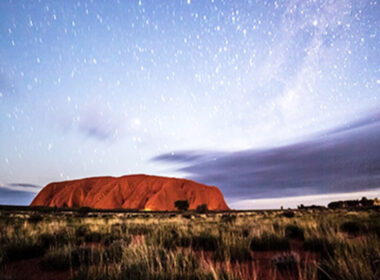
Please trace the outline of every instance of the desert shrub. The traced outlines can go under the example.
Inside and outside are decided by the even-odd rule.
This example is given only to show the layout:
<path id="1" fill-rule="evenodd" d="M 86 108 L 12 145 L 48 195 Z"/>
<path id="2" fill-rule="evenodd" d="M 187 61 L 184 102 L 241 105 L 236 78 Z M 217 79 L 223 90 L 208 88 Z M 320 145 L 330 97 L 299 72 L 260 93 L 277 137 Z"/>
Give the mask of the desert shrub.
<path id="1" fill-rule="evenodd" d="M 131 226 L 127 229 L 129 234 L 134 235 L 145 235 L 151 232 L 152 230 L 152 229 L 147 227 L 147 226 L 140 224 L 142 225 L 139 224 Z"/>
<path id="2" fill-rule="evenodd" d="M 38 241 L 43 247 L 47 249 L 55 244 L 55 236 L 53 234 L 45 233 L 46 234 L 41 234 L 38 238 L 39 241 Z"/>
<path id="3" fill-rule="evenodd" d="M 198 205 L 196 208 L 196 212 L 201 213 L 206 213 L 208 212 L 208 208 L 207 204 L 200 204 L 202 205 Z"/>
<path id="4" fill-rule="evenodd" d="M 286 238 L 275 235 L 276 234 L 263 233 L 261 236 L 252 238 L 250 244 L 250 249 L 254 251 L 264 251 L 283 250 L 289 250 L 290 248 L 289 242 Z"/>
<path id="5" fill-rule="evenodd" d="M 103 244 L 107 246 L 116 241 L 123 240 L 127 245 L 131 243 L 132 239 L 131 236 L 127 235 L 122 235 L 118 232 L 110 232 L 112 233 L 108 233 L 103 236 Z"/>
<path id="6" fill-rule="evenodd" d="M 147 241 L 146 239 L 147 244 L 151 244 L 157 246 L 162 247 L 166 249 L 174 249 L 178 246 L 185 247 L 187 247 L 191 245 L 191 238 L 187 235 L 186 235 L 181 231 L 175 228 L 169 227 L 164 227 L 158 229 L 148 236 Z"/>
<path id="7" fill-rule="evenodd" d="M 122 233 L 126 233 L 127 229 L 127 226 L 125 224 L 121 224 L 120 228 Z"/>
<path id="8" fill-rule="evenodd" d="M 86 225 L 80 225 L 80 226 L 76 228 L 75 233 L 76 237 L 85 237 L 85 235 L 89 234 L 91 232 L 89 227 Z"/>
<path id="9" fill-rule="evenodd" d="M 73 267 L 76 267 L 82 265 L 97 265 L 101 262 L 102 254 L 100 250 L 95 248 L 84 247 L 80 247 L 72 251 L 71 254 L 72 263 Z"/>
<path id="10" fill-rule="evenodd" d="M 241 233 L 244 238 L 245 236 L 245 238 L 249 236 L 250 234 L 250 229 L 246 228 L 244 229 L 242 229 Z"/>
<path id="11" fill-rule="evenodd" d="M 147 268 L 147 264 L 143 262 L 134 262 L 136 263 L 127 264 L 123 264 L 122 267 L 121 275 L 121 279 L 137 279 L 146 280 L 150 279 L 149 276 L 149 272 Z"/>
<path id="12" fill-rule="evenodd" d="M 127 228 L 125 224 L 113 224 L 111 227 L 111 231 L 112 233 L 116 233 L 116 232 L 120 234 L 122 233 L 126 233 L 127 229 Z"/>
<path id="13" fill-rule="evenodd" d="M 99 232 L 94 232 L 93 231 L 86 233 L 84 236 L 84 238 L 85 242 L 98 243 L 100 243 L 102 240 L 103 235 Z"/>
<path id="14" fill-rule="evenodd" d="M 199 264 L 197 260 L 193 255 L 189 254 L 185 254 L 181 252 L 175 254 L 174 263 L 177 268 L 179 268 L 180 272 L 191 272 L 196 270 L 199 268 Z M 170 265 L 168 265 L 168 269 L 170 272 Z"/>
<path id="15" fill-rule="evenodd" d="M 123 255 L 123 252 L 124 248 L 127 244 L 122 241 L 118 241 L 113 243 L 108 247 L 107 247 L 103 253 L 103 261 L 106 263 L 120 263 L 122 259 Z"/>
<path id="16" fill-rule="evenodd" d="M 364 239 L 358 243 L 340 243 L 336 245 L 334 256 L 328 256 L 320 261 L 319 268 L 319 279 L 341 279 L 356 280 L 379 279 L 380 271 L 380 254 L 378 250 L 380 244 L 378 240 L 370 239 Z"/>
<path id="17" fill-rule="evenodd" d="M 17 242 L 13 242 L 5 247 L 5 256 L 7 261 L 13 261 L 32 258 L 38 257 L 43 256 L 46 250 L 44 247 L 39 244 L 35 243 L 31 241 L 21 241 L 21 240 Z"/>
<path id="18" fill-rule="evenodd" d="M 369 226 L 369 231 L 375 234 L 375 236 L 376 234 L 379 239 L 380 237 L 380 223 L 371 223 Z"/>
<path id="19" fill-rule="evenodd" d="M 291 218 L 295 217 L 295 213 L 292 211 L 286 211 L 282 213 L 282 217 L 283 216 L 287 218 Z"/>
<path id="20" fill-rule="evenodd" d="M 278 222 L 274 222 L 273 225 L 273 229 L 276 233 L 277 232 L 280 230 L 280 226 Z"/>
<path id="21" fill-rule="evenodd" d="M 5 262 L 5 251 L 3 247 L 1 245 L 0 247 L 0 272 L 2 267 L 2 266 Z"/>
<path id="22" fill-rule="evenodd" d="M 236 215 L 227 214 L 223 214 L 221 217 L 221 221 L 227 223 L 232 223 L 236 221 Z"/>
<path id="23" fill-rule="evenodd" d="M 276 267 L 279 271 L 290 270 L 296 270 L 298 266 L 299 262 L 299 257 L 293 253 L 286 253 L 288 254 L 284 254 L 277 256 L 276 256 L 272 259 L 272 263 L 274 267 Z"/>
<path id="24" fill-rule="evenodd" d="M 194 217 L 192 214 L 184 214 L 183 213 L 182 218 L 190 220 Z"/>
<path id="25" fill-rule="evenodd" d="M 354 235 L 357 235 L 364 230 L 363 225 L 356 221 L 346 221 L 340 225 L 340 230 L 343 232 Z"/>
<path id="26" fill-rule="evenodd" d="M 105 266 L 98 266 L 82 267 L 76 271 L 71 279 L 74 280 L 124 280 L 124 278 L 121 278 L 120 271 L 119 269 L 112 266 L 111 267 L 107 265 Z"/>
<path id="27" fill-rule="evenodd" d="M 215 252 L 213 256 L 214 260 L 219 261 L 230 261 L 233 263 L 239 262 L 248 261 L 252 259 L 251 252 L 248 246 L 244 246 L 244 244 L 235 244 L 237 245 L 227 246 L 220 246 Z"/>
<path id="28" fill-rule="evenodd" d="M 169 249 L 173 249 L 177 247 L 179 242 L 180 236 L 180 235 L 176 229 L 171 229 L 163 228 L 156 232 L 155 232 L 154 236 L 156 239 L 156 243 L 164 248 Z"/>
<path id="29" fill-rule="evenodd" d="M 91 208 L 89 207 L 80 207 L 77 211 L 78 214 L 81 215 L 86 216 L 91 210 Z"/>
<path id="30" fill-rule="evenodd" d="M 43 221 L 43 216 L 39 214 L 34 214 L 30 216 L 28 220 L 29 223 L 34 224 L 38 223 L 42 221 Z"/>
<path id="31" fill-rule="evenodd" d="M 291 239 L 293 239 L 304 240 L 304 230 L 298 226 L 296 225 L 287 225 L 285 229 L 285 237 Z"/>
<path id="32" fill-rule="evenodd" d="M 217 237 L 208 232 L 201 232 L 200 234 L 192 236 L 192 242 L 191 246 L 195 249 L 201 249 L 207 251 L 215 251 L 219 246 L 221 242 L 220 238 Z"/>
<path id="33" fill-rule="evenodd" d="M 70 242 L 70 237 L 68 233 L 66 232 L 58 232 L 60 233 L 52 234 L 47 233 L 41 234 L 38 238 L 38 243 L 45 248 L 48 249 L 53 246 L 58 247 L 66 245 Z"/>
<path id="34" fill-rule="evenodd" d="M 68 270 L 70 267 L 70 252 L 66 250 L 59 250 L 61 251 L 48 252 L 42 259 L 40 263 L 40 266 L 42 270 L 48 270 L 46 271 L 53 270 Z"/>
<path id="35" fill-rule="evenodd" d="M 174 204 L 175 208 L 176 208 L 180 211 L 187 211 L 189 207 L 189 204 L 187 200 L 176 200 Z"/>
<path id="36" fill-rule="evenodd" d="M 330 242 L 327 238 L 323 237 L 322 238 L 314 237 L 315 238 L 310 238 L 305 240 L 303 246 L 304 250 L 307 251 L 315 252 L 320 253 L 322 258 L 329 256 L 333 256 L 335 247 L 334 243 Z"/>

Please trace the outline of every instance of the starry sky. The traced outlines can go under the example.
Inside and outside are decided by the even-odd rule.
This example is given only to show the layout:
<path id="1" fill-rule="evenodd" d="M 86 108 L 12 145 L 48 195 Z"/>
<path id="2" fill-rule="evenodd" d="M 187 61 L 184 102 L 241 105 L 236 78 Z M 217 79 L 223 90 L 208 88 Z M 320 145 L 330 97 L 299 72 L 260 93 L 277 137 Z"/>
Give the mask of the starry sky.
<path id="1" fill-rule="evenodd" d="M 260 198 L 262 207 L 271 207 L 281 197 L 308 197 L 313 194 L 315 204 L 327 198 L 323 195 L 357 193 L 375 196 L 380 194 L 380 29 L 380 2 L 363 0 L 347 1 L 223 1 L 217 0 L 153 1 L 0 1 L 0 204 L 24 204 L 29 202 L 38 190 L 49 182 L 93 176 L 109 175 L 116 176 L 139 173 L 184 177 L 220 187 L 230 204 L 238 208 L 254 208 Z"/>

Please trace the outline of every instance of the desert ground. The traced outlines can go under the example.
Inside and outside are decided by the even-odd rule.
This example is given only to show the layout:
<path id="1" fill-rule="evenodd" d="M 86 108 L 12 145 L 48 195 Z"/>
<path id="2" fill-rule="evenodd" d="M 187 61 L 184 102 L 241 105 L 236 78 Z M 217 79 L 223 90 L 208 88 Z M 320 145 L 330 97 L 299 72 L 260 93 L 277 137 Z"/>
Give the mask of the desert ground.
<path id="1" fill-rule="evenodd" d="M 46 208 L 25 208 L 3 207 L 0 212 L 0 279 L 76 279 L 154 279 L 339 279 L 380 279 L 380 213 L 379 209 L 353 210 L 341 209 L 337 210 L 325 209 L 206 212 L 193 211 L 175 212 L 94 211 L 85 208 L 74 211 L 62 211 Z"/>

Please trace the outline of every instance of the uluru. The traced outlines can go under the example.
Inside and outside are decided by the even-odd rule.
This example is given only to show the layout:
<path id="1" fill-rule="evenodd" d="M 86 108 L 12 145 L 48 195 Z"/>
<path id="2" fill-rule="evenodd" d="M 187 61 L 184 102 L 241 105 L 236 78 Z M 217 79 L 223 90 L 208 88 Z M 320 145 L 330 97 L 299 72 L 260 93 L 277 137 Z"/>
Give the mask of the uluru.
<path id="1" fill-rule="evenodd" d="M 209 210 L 229 210 L 222 193 L 217 187 L 205 185 L 197 182 L 186 179 L 164 177 L 145 175 L 127 175 L 120 177 L 95 177 L 59 182 L 54 182 L 47 185 L 39 192 L 32 202 L 30 206 L 43 206 L 64 208 L 65 207 L 71 208 L 86 207 L 98 209 L 129 209 L 159 211 L 169 211 L 176 210 L 174 205 L 177 200 L 187 200 L 189 204 L 189 209 L 196 209 L 198 205 L 206 204 Z"/>

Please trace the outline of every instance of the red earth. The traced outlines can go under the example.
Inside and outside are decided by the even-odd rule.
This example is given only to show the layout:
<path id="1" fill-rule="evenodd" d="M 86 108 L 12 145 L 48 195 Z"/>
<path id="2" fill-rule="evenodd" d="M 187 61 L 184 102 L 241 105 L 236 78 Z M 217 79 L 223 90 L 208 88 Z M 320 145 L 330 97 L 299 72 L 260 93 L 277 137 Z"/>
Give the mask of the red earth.
<path id="1" fill-rule="evenodd" d="M 152 211 L 167 211 L 176 210 L 174 203 L 178 200 L 187 200 L 189 204 L 189 209 L 193 209 L 202 204 L 207 204 L 209 210 L 229 210 L 229 209 L 220 190 L 214 186 L 209 186 L 185 179 L 163 177 L 144 175 L 128 175 L 120 177 L 95 177 L 69 181 L 50 183 L 41 190 L 32 202 L 30 206 L 71 207 L 88 207 L 100 209 L 134 209 Z"/>

